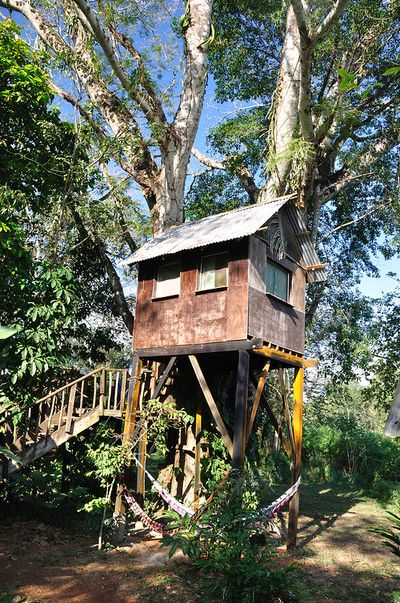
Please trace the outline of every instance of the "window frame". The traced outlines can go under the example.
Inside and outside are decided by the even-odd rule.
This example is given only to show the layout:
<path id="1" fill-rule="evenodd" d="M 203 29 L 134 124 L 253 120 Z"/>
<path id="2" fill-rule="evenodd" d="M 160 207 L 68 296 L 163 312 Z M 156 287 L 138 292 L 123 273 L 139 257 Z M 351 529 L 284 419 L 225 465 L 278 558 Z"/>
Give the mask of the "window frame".
<path id="1" fill-rule="evenodd" d="M 266 267 L 265 280 L 266 294 L 286 304 L 291 305 L 290 301 L 291 291 L 292 271 L 278 262 L 271 259 L 267 256 Z M 286 273 L 287 279 L 286 291 L 287 293 L 286 299 L 281 297 L 275 293 L 268 290 L 268 267 L 270 266 L 283 272 Z"/>
<path id="2" fill-rule="evenodd" d="M 182 264 L 181 260 L 176 260 L 172 262 L 163 263 L 159 264 L 156 268 L 154 282 L 154 286 L 152 299 L 155 300 L 164 299 L 168 298 L 179 297 L 181 292 L 181 282 Z M 160 282 L 159 280 L 160 270 L 168 267 L 168 266 L 178 265 L 179 269 L 179 277 L 178 284 L 179 282 L 179 287 L 178 291 L 173 293 L 169 293 L 159 294 L 157 290 Z"/>
<path id="3" fill-rule="evenodd" d="M 197 286 L 196 293 L 201 293 L 210 291 L 221 290 L 227 289 L 229 285 L 229 254 L 228 250 L 214 252 L 201 255 L 200 263 L 198 271 Z M 226 264 L 225 268 L 226 272 L 226 284 L 217 286 L 212 286 L 202 287 L 202 283 L 204 272 L 203 273 L 204 260 L 211 257 L 222 256 L 222 255 L 226 256 Z M 215 269 L 214 272 L 215 275 Z"/>

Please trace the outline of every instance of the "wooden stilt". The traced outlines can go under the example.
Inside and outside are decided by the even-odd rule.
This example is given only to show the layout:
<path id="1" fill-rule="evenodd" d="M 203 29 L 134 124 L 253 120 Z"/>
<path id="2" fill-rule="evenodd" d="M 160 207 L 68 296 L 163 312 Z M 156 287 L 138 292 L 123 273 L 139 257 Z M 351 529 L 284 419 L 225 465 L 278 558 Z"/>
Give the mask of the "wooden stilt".
<path id="1" fill-rule="evenodd" d="M 200 386 L 218 429 L 228 450 L 229 455 L 233 458 L 233 446 L 231 438 L 226 428 L 220 413 L 209 388 L 207 384 L 203 373 L 196 357 L 190 354 L 189 358 L 197 378 Z"/>
<path id="2" fill-rule="evenodd" d="M 235 404 L 234 435 L 233 436 L 233 449 L 232 466 L 233 470 L 242 471 L 245 451 L 247 428 L 246 430 L 247 410 L 248 387 L 249 371 L 249 356 L 248 352 L 240 349 L 239 353 L 236 391 Z"/>
<path id="3" fill-rule="evenodd" d="M 122 438 L 123 443 L 131 441 L 135 426 L 137 409 L 140 395 L 142 388 L 142 383 L 140 379 L 142 368 L 142 362 L 135 354 L 134 356 L 131 377 L 126 404 L 124 424 Z M 117 543 L 122 541 L 124 537 L 126 520 L 125 519 L 126 510 L 121 496 L 122 490 L 122 483 L 117 484 L 117 493 L 114 510 L 114 517 L 116 521 L 116 529 L 114 535 L 114 541 Z M 125 481 L 129 483 L 130 471 L 130 467 L 126 469 Z M 101 394 L 101 381 L 100 383 L 100 396 Z"/>
<path id="4" fill-rule="evenodd" d="M 145 422 L 142 422 L 141 428 L 141 432 L 139 441 L 138 454 L 138 460 L 140 464 L 137 470 L 137 476 L 136 491 L 138 498 L 139 505 L 143 506 L 145 491 L 145 473 L 144 469 L 146 465 L 147 439 L 147 426 Z M 139 398 L 139 405 L 138 407 L 139 413 L 142 413 L 143 407 L 144 386 L 141 390 Z"/>
<path id="5" fill-rule="evenodd" d="M 271 362 L 269 359 L 265 364 L 260 374 L 255 394 L 252 408 L 250 417 L 248 422 L 246 440 L 246 447 L 248 442 L 254 423 L 261 398 L 264 389 L 265 383 L 270 367 Z"/>
<path id="6" fill-rule="evenodd" d="M 291 448 L 291 454 L 290 456 L 292 464 L 292 468 L 295 464 L 296 454 L 296 449 L 293 431 L 292 419 L 289 406 L 288 395 L 285 382 L 283 369 L 279 367 L 279 373 L 278 371 L 279 379 L 280 393 L 281 393 L 283 404 L 283 412 L 284 416 L 287 426 Z"/>
<path id="7" fill-rule="evenodd" d="M 296 368 L 294 380 L 294 397 L 293 420 L 293 432 L 295 448 L 295 463 L 292 470 L 292 485 L 296 482 L 300 475 L 301 471 L 302 433 L 303 398 L 304 382 L 304 368 Z M 287 546 L 288 550 L 292 549 L 296 546 L 299 503 L 299 490 L 289 504 L 289 516 Z"/>
<path id="8" fill-rule="evenodd" d="M 284 449 L 289 458 L 291 458 L 293 453 L 291 446 L 289 441 L 283 432 L 281 427 L 274 413 L 264 392 L 262 390 L 261 397 L 264 404 L 265 408 L 273 426 L 278 434 L 279 438 Z M 255 386 L 257 386 L 257 380 L 250 371 L 250 375 Z"/>
<path id="9" fill-rule="evenodd" d="M 161 376 L 159 381 L 155 387 L 151 389 L 152 393 L 151 395 L 152 399 L 154 399 L 158 397 L 162 389 L 163 388 L 172 368 L 176 360 L 176 356 L 172 356 L 169 361 L 166 368 L 165 369 Z"/>
<path id="10" fill-rule="evenodd" d="M 197 400 L 196 408 L 195 425 L 195 439 L 196 443 L 195 448 L 195 459 L 194 482 L 194 493 L 193 508 L 197 511 L 199 507 L 200 481 L 201 459 L 201 437 L 202 423 L 201 404 L 200 400 Z"/>

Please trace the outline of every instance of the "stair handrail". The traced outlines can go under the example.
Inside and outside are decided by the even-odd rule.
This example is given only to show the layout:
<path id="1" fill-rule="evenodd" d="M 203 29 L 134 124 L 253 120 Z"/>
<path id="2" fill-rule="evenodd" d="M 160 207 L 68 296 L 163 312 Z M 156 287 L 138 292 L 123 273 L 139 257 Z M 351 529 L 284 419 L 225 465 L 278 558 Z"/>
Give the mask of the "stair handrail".
<path id="1" fill-rule="evenodd" d="M 1 423 L 13 416 L 20 413 L 25 411 L 41 403 L 76 384 L 81 382 L 91 376 L 104 370 L 110 370 L 117 371 L 130 370 L 128 369 L 115 369 L 111 367 L 102 366 L 86 374 L 71 382 L 69 382 L 65 385 L 61 387 L 56 390 L 49 392 L 46 396 L 27 405 L 21 408 L 16 409 L 12 412 L 6 415 L 6 417 L 0 417 L 0 423 Z M 1 412 L 5 411 L 7 407 L 3 407 Z"/>

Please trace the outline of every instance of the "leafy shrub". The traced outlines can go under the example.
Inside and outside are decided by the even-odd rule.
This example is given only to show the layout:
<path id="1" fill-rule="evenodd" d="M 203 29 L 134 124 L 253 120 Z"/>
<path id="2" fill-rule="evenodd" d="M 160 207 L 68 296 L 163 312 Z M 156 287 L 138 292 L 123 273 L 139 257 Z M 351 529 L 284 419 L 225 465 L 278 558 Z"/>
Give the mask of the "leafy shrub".
<path id="1" fill-rule="evenodd" d="M 254 509 L 256 498 L 252 489 L 247 487 L 246 480 L 237 480 L 231 479 L 216 495 L 199 522 L 199 529 L 186 520 L 183 531 L 164 537 L 163 546 L 170 546 L 170 556 L 180 549 L 192 559 L 195 567 L 207 581 L 206 589 L 212 600 L 216 601 L 268 603 L 294 600 L 294 594 L 290 591 L 289 574 L 291 567 L 281 568 L 278 563 L 273 544 L 270 540 L 265 523 L 261 523 L 259 515 Z"/>
<path id="2" fill-rule="evenodd" d="M 360 479 L 365 484 L 370 487 L 372 491 L 378 498 L 389 499 L 397 481 L 400 475 L 400 443 L 389 438 L 368 430 L 359 424 L 354 415 L 344 416 L 342 415 L 331 420 L 330 424 L 312 424 L 306 427 L 304 438 L 304 450 L 303 457 L 306 470 L 314 476 L 324 480 L 336 475 L 342 475 Z"/>
<path id="3" fill-rule="evenodd" d="M 391 523 L 390 527 L 388 528 L 377 526 L 370 528 L 371 531 L 376 533 L 384 537 L 383 544 L 389 548 L 392 553 L 398 557 L 400 557 L 400 504 L 396 504 L 396 512 L 388 512 L 387 517 Z"/>

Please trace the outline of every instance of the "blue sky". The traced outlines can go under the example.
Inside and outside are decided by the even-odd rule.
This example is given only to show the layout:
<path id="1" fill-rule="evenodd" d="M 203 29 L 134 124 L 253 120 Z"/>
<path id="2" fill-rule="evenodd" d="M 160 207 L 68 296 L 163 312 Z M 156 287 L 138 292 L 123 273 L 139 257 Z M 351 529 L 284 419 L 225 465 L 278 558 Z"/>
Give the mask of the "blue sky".
<path id="1" fill-rule="evenodd" d="M 376 278 L 367 276 L 363 277 L 359 286 L 362 293 L 370 297 L 380 297 L 383 293 L 387 293 L 393 291 L 399 283 L 397 279 L 392 276 L 388 276 L 389 272 L 397 273 L 399 279 L 400 275 L 400 258 L 393 258 L 389 260 L 386 260 L 381 256 L 377 258 L 376 264 L 381 273 L 380 277 Z"/>

